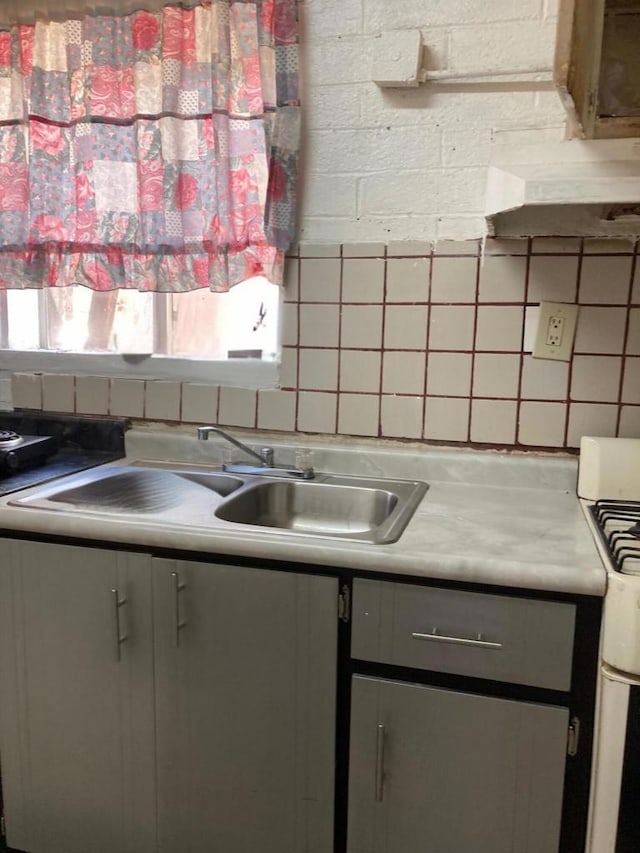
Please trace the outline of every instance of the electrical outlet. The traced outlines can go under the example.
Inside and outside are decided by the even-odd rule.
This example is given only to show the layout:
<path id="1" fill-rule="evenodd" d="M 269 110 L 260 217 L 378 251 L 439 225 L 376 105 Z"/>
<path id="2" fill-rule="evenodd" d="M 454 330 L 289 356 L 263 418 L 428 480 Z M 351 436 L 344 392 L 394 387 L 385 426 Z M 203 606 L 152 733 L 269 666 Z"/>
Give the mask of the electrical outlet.
<path id="1" fill-rule="evenodd" d="M 536 336 L 532 354 L 536 358 L 569 361 L 572 355 L 578 312 L 578 305 L 563 303 L 541 302 L 540 306 Z"/>

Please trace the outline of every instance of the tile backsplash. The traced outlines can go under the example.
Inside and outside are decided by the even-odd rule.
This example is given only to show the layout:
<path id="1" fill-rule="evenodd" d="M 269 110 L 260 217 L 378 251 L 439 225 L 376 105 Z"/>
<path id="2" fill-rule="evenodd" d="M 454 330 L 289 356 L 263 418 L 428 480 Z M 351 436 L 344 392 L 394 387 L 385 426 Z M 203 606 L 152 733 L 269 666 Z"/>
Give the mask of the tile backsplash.
<path id="1" fill-rule="evenodd" d="M 93 379 L 14 373 L 12 387 L 15 407 L 125 415 L 133 418 L 193 423 L 209 420 L 224 425 L 287 431 L 401 438 L 439 442 L 531 448 L 576 448 L 583 434 L 640 437 L 640 267 L 635 244 L 627 241 L 538 238 L 531 240 L 487 240 L 484 247 L 478 242 L 410 243 L 331 245 L 302 245 L 288 259 L 283 312 L 281 390 L 260 390 L 134 379 Z M 525 342 L 527 321 L 541 300 L 580 304 L 574 354 L 570 363 L 533 359 Z"/>

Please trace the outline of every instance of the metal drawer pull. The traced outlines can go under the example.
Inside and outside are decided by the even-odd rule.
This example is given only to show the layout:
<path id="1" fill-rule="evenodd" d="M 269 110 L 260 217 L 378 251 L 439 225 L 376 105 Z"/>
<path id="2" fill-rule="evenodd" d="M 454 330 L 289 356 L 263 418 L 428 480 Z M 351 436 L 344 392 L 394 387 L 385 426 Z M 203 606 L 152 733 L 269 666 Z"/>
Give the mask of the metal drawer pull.
<path id="1" fill-rule="evenodd" d="M 173 583 L 173 590 L 174 606 L 173 610 L 174 622 L 174 629 L 175 645 L 178 649 L 180 645 L 180 631 L 187 625 L 186 621 L 180 621 L 180 593 L 186 588 L 186 584 L 180 581 L 179 574 L 176 572 L 171 572 L 171 576 Z"/>
<path id="2" fill-rule="evenodd" d="M 114 587 L 111 591 L 114 620 L 114 626 L 115 644 L 114 648 L 116 661 L 120 663 L 121 657 L 121 644 L 128 640 L 128 634 L 121 634 L 120 617 L 120 608 L 124 606 L 127 602 L 127 597 L 120 598 L 118 590 Z"/>
<path id="3" fill-rule="evenodd" d="M 502 643 L 486 641 L 481 633 L 478 633 L 476 639 L 470 638 L 453 637 L 439 634 L 438 629 L 434 627 L 431 634 L 415 632 L 411 635 L 413 639 L 466 646 L 489 649 L 500 649 L 504 647 Z"/>
<path id="4" fill-rule="evenodd" d="M 375 801 L 379 803 L 383 802 L 384 788 L 384 757 L 385 735 L 384 725 L 377 724 L 376 741 L 375 780 Z"/>

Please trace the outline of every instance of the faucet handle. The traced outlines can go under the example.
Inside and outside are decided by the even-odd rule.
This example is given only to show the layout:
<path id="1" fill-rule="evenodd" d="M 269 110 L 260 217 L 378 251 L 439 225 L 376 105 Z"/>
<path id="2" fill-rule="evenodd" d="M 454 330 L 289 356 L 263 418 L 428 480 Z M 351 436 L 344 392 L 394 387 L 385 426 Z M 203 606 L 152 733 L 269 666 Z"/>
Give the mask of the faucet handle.
<path id="1" fill-rule="evenodd" d="M 262 460 L 265 467 L 274 467 L 274 449 L 271 447 L 263 447 L 260 451 L 260 456 Z"/>

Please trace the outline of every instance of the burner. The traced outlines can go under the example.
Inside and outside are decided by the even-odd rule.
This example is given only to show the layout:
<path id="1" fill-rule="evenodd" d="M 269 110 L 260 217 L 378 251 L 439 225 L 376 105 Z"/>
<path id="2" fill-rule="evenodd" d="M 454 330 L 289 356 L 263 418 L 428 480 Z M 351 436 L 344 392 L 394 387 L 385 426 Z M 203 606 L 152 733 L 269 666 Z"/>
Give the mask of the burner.
<path id="1" fill-rule="evenodd" d="M 19 434 L 14 431 L 10 430 L 0 430 L 0 447 L 7 447 L 14 446 L 22 442 L 23 438 Z"/>

